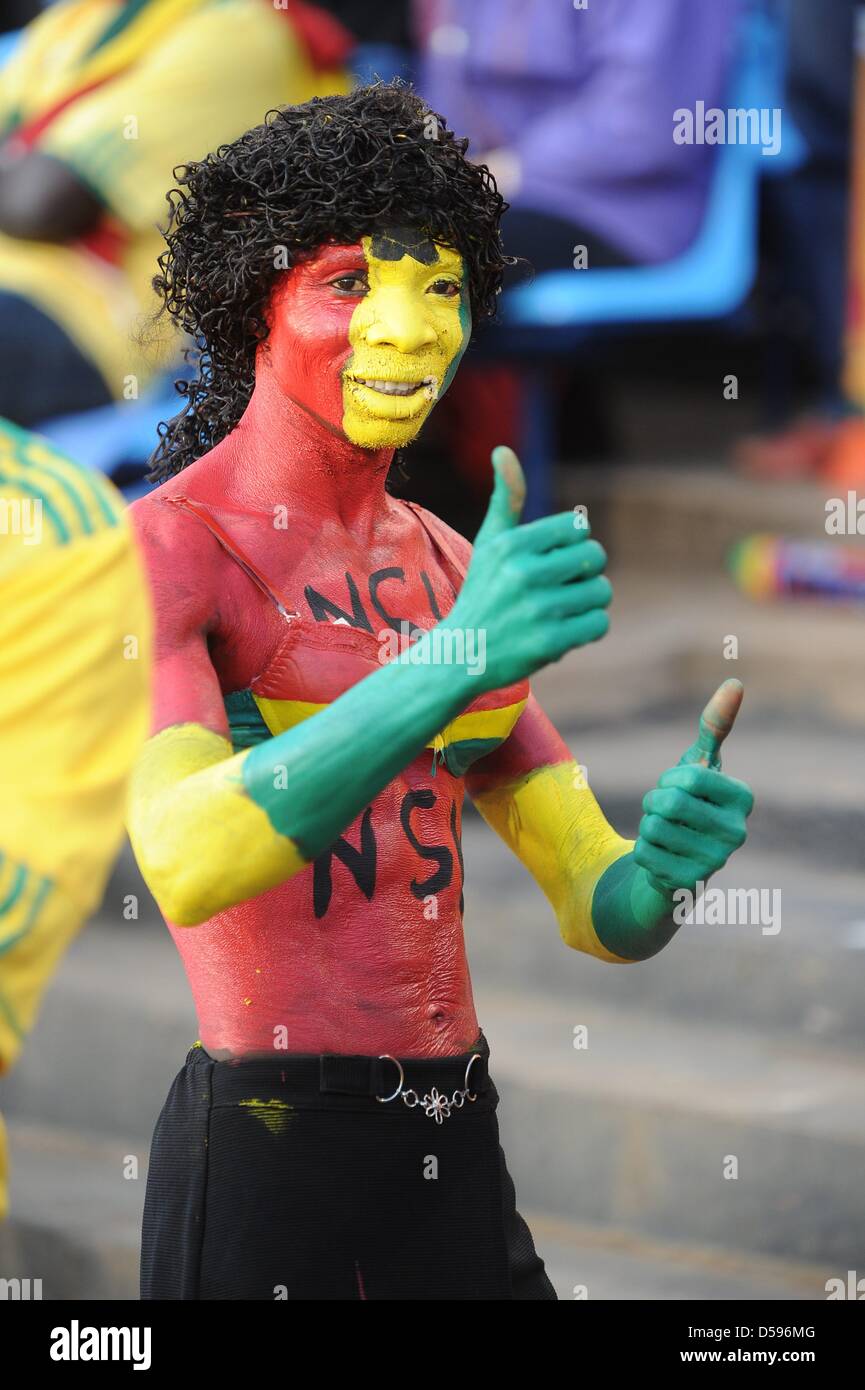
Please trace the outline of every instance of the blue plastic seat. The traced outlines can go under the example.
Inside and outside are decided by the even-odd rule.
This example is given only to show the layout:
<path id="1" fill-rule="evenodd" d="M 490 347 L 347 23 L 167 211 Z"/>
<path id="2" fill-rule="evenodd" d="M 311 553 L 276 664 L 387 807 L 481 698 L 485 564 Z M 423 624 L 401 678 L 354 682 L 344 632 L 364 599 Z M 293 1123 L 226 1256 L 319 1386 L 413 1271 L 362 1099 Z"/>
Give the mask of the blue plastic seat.
<path id="1" fill-rule="evenodd" d="M 634 268 L 550 271 L 504 295 L 501 325 L 489 334 L 483 350 L 486 356 L 526 358 L 525 435 L 521 442 L 528 486 L 526 517 L 542 515 L 552 508 L 551 465 L 554 434 L 546 379 L 549 357 L 568 353 L 600 332 L 621 331 L 646 324 L 726 319 L 742 306 L 754 282 L 757 266 L 759 184 L 761 177 L 786 172 L 797 165 L 805 153 L 802 140 L 783 111 L 780 149 L 776 155 L 763 155 L 760 144 L 720 144 L 703 222 L 695 241 L 682 255 L 666 263 Z M 755 3 L 743 15 L 726 108 L 783 109 L 784 29 L 776 5 Z"/>

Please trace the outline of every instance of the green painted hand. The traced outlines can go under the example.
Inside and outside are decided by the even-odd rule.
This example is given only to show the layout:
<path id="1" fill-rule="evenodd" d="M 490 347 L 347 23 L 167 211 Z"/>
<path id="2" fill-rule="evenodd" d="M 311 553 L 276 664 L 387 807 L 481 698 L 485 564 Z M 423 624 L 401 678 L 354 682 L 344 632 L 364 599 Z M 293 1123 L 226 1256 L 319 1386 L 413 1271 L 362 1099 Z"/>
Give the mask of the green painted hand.
<path id="1" fill-rule="evenodd" d="M 485 632 L 486 670 L 482 678 L 483 689 L 491 690 L 523 679 L 571 650 L 604 637 L 610 626 L 606 609 L 612 598 L 612 586 L 603 573 L 607 558 L 602 546 L 590 538 L 589 526 L 571 512 L 557 513 L 523 525 L 519 520 L 525 497 L 525 483 L 519 460 L 512 450 L 500 445 L 491 455 L 496 478 L 486 517 L 478 533 L 464 584 L 443 626 Z"/>
<path id="2" fill-rule="evenodd" d="M 645 796 L 637 841 L 630 853 L 615 861 L 603 874 L 596 887 L 592 907 L 593 922 L 599 939 L 614 954 L 625 960 L 641 960 L 657 954 L 678 930 L 672 911 L 674 893 L 682 888 L 691 892 L 720 868 L 746 838 L 746 821 L 753 807 L 753 796 L 747 785 L 720 772 L 720 746 L 732 727 L 744 693 L 739 680 L 728 680 L 719 687 L 701 715 L 698 737 L 675 767 L 662 774 L 656 787 Z"/>
<path id="3" fill-rule="evenodd" d="M 753 807 L 753 796 L 746 783 L 727 776 L 720 771 L 720 746 L 732 727 L 744 693 L 740 681 L 731 679 L 720 685 L 701 715 L 698 738 L 683 756 L 678 765 L 662 774 L 656 787 L 645 796 L 638 836 L 633 852 L 634 860 L 646 873 L 650 886 L 664 895 L 682 888 L 691 890 L 723 866 L 731 854 L 746 841 L 746 821 Z"/>

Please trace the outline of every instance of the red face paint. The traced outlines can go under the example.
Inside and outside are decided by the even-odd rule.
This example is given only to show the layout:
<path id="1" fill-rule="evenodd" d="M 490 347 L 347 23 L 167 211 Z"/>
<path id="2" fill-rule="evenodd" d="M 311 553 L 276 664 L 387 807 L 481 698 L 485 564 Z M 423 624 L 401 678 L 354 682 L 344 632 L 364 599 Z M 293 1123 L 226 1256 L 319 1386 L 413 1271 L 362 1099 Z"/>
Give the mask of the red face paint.
<path id="1" fill-rule="evenodd" d="M 342 372 L 350 355 L 349 326 L 359 300 L 355 278 L 366 276 L 367 266 L 361 242 L 351 246 L 326 246 L 299 263 L 276 284 L 268 309 L 269 337 L 258 351 L 256 375 L 270 375 L 282 393 L 335 433 L 342 434 L 343 405 Z"/>

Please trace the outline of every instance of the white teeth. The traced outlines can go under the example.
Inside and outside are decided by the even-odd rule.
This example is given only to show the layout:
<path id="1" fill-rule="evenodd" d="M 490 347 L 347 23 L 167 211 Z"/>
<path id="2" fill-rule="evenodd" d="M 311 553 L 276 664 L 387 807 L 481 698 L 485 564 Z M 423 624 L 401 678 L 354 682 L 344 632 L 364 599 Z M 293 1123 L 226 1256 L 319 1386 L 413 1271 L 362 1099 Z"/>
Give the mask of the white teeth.
<path id="1" fill-rule="evenodd" d="M 412 395 L 422 388 L 428 391 L 435 383 L 435 379 L 430 377 L 426 378 L 421 382 L 401 382 L 378 379 L 366 379 L 358 377 L 357 381 L 368 388 L 378 391 L 383 394 L 402 396 Z"/>

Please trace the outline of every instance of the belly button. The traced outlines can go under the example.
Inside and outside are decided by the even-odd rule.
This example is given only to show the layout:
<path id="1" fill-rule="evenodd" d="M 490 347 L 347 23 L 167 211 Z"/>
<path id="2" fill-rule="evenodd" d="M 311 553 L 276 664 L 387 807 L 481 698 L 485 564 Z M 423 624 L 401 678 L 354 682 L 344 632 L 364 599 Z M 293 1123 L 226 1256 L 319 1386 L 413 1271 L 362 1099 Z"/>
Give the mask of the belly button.
<path id="1" fill-rule="evenodd" d="M 446 1016 L 440 1005 L 431 1004 L 427 1009 L 427 1017 L 439 1027 L 443 1026 L 446 1021 Z"/>

